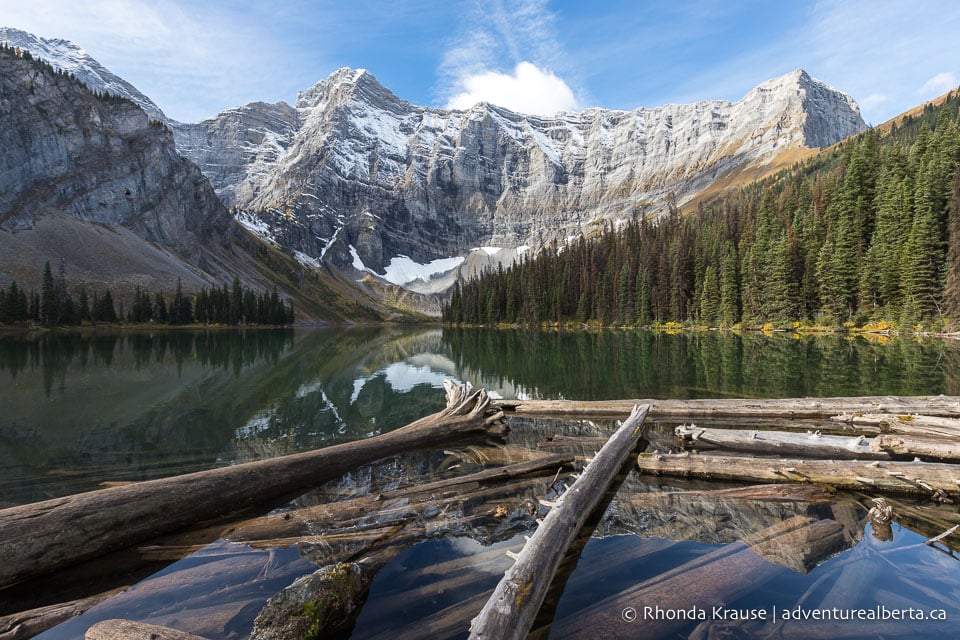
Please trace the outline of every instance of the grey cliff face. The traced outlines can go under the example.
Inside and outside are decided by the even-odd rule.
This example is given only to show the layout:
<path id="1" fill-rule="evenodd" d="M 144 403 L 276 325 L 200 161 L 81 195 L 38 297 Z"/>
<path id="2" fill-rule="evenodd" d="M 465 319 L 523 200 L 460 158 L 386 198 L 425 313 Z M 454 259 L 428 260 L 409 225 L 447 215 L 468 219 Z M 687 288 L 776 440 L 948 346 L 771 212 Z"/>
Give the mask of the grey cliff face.
<path id="1" fill-rule="evenodd" d="M 300 253 L 303 258 L 390 275 L 391 264 L 405 256 L 420 264 L 441 258 L 468 257 L 479 247 L 507 249 L 542 246 L 588 233 L 601 222 L 657 213 L 671 197 L 682 203 L 718 177 L 739 168 L 761 164 L 792 148 L 826 146 L 866 129 L 854 100 L 799 70 L 761 84 L 736 103 L 717 101 L 626 111 L 592 109 L 545 118 L 514 113 L 485 103 L 462 112 L 417 107 L 397 98 L 363 70 L 342 69 L 298 96 L 295 117 L 280 106 L 251 105 L 200 123 L 208 138 L 177 136 L 181 152 L 207 167 L 219 194 L 244 211 L 240 220 L 262 235 Z M 257 134 L 248 139 L 230 129 L 240 116 L 256 120 Z M 226 141 L 216 132 L 229 130 Z"/>
<path id="2" fill-rule="evenodd" d="M 299 112 L 283 102 L 275 104 L 256 102 L 223 112 L 216 117 L 196 124 L 171 123 L 177 147 L 181 154 L 192 159 L 210 180 L 226 205 L 233 206 L 237 199 L 236 188 L 240 183 L 257 185 L 263 178 L 265 173 L 288 149 L 299 126 Z"/>
<path id="3" fill-rule="evenodd" d="M 166 121 L 166 117 L 155 103 L 128 82 L 117 76 L 104 67 L 84 50 L 68 40 L 42 38 L 21 30 L 7 27 L 0 27 L 0 42 L 10 47 L 19 47 L 44 60 L 57 69 L 72 74 L 92 90 L 126 98 L 139 105 L 150 118 Z"/>
<path id="4" fill-rule="evenodd" d="M 29 229 L 46 213 L 67 214 L 85 222 L 124 227 L 144 239 L 169 248 L 190 259 L 200 256 L 200 246 L 212 237 L 225 238 L 235 229 L 233 221 L 200 171 L 176 152 L 171 132 L 161 123 L 150 120 L 138 106 L 126 101 L 98 98 L 74 80 L 8 52 L 0 56 L 0 110 L 4 125 L 0 130 L 0 230 L 9 232 Z"/>

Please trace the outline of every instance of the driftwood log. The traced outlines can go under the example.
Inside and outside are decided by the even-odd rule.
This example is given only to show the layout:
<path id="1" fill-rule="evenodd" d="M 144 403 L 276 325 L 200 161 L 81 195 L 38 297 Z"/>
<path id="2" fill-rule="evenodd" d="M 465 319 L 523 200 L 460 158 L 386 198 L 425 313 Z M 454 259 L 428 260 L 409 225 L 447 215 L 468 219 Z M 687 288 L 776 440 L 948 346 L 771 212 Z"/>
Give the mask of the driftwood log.
<path id="1" fill-rule="evenodd" d="M 800 482 L 817 483 L 843 489 L 911 495 L 930 496 L 939 490 L 953 496 L 960 495 L 960 467 L 948 464 L 913 462 L 810 460 L 679 454 L 653 454 L 641 453 L 638 457 L 638 467 L 642 473 L 714 480 L 734 480 L 767 483 Z"/>
<path id="2" fill-rule="evenodd" d="M 824 435 L 818 432 L 804 434 L 791 432 L 706 428 L 693 425 L 680 425 L 675 430 L 675 434 L 686 447 L 727 449 L 755 453 L 834 459 L 843 459 L 890 460 L 890 455 L 883 450 L 879 450 L 871 448 L 872 440 L 859 436 L 840 436 Z"/>
<path id="3" fill-rule="evenodd" d="M 10 615 L 0 616 L 0 640 L 24 640 L 32 637 L 88 610 L 111 596 L 122 591 L 127 587 L 122 587 L 94 596 L 42 607 Z"/>
<path id="4" fill-rule="evenodd" d="M 877 427 L 884 433 L 893 433 L 946 438 L 955 438 L 960 437 L 960 419 L 953 417 L 947 417 L 943 414 L 920 407 L 919 411 L 924 414 L 893 411 L 886 413 L 847 413 L 831 417 L 831 421 L 858 426 Z"/>
<path id="5" fill-rule="evenodd" d="M 627 419 L 613 435 L 570 488 L 564 493 L 517 557 L 516 562 L 506 573 L 472 625 L 470 637 L 474 640 L 499 640 L 509 638 L 518 640 L 526 637 L 535 619 L 555 573 L 567 550 L 581 528 L 599 503 L 610 484 L 640 440 L 649 405 L 635 406 Z"/>
<path id="6" fill-rule="evenodd" d="M 873 439 L 870 446 L 872 450 L 885 452 L 889 454 L 904 455 L 953 462 L 960 462 L 960 443 L 955 439 L 915 435 L 882 434 Z"/>
<path id="7" fill-rule="evenodd" d="M 528 510 L 573 456 L 547 456 L 502 468 L 481 470 L 477 473 L 335 502 L 319 504 L 249 520 L 229 530 L 228 538 L 243 539 L 245 544 L 221 542 L 199 549 L 175 546 L 141 548 L 141 552 L 157 558 L 175 559 L 190 551 L 200 551 L 193 557 L 203 561 L 143 582 L 129 597 L 170 604 L 153 610 L 148 622 L 180 628 L 201 636 L 219 637 L 216 630 L 244 610 L 262 609 L 253 638 L 301 637 L 293 632 L 306 622 L 299 613 L 310 612 L 309 626 L 322 635 L 334 632 L 338 624 L 347 624 L 366 596 L 366 589 L 380 567 L 397 553 L 424 539 L 452 536 L 481 536 L 492 540 L 508 539 L 532 526 L 534 515 Z M 298 546 L 298 556 L 327 567 L 324 571 L 300 561 L 289 567 L 278 548 Z M 344 566 L 360 568 L 359 583 L 343 573 Z M 290 587 L 267 601 L 277 590 L 278 581 Z M 181 594 L 187 584 L 192 594 L 187 601 Z"/>
<path id="8" fill-rule="evenodd" d="M 657 399 L 590 401 L 552 400 L 501 400 L 500 405 L 506 413 L 521 416 L 569 416 L 599 418 L 621 418 L 629 414 L 633 406 L 643 403 L 650 404 L 649 418 L 655 420 L 673 419 L 677 420 L 707 418 L 775 418 L 810 419 L 830 418 L 842 414 L 910 414 L 921 413 L 931 416 L 960 416 L 960 396 L 914 396 L 908 397 L 868 396 L 860 397 L 770 399 L 701 399 L 679 400 Z"/>
<path id="9" fill-rule="evenodd" d="M 440 504 L 453 500 L 462 501 L 488 497 L 481 487 L 511 482 L 522 478 L 545 474 L 553 474 L 570 465 L 574 459 L 573 455 L 551 454 L 529 461 L 483 470 L 472 474 L 440 480 L 426 484 L 403 487 L 380 493 L 306 507 L 251 519 L 233 525 L 222 531 L 221 536 L 232 541 L 247 541 L 286 538 L 308 535 L 318 531 L 343 529 L 359 525 L 362 518 L 388 520 L 402 514 L 416 510 L 418 503 Z M 517 493 L 511 484 L 494 492 L 491 497 L 496 498 L 501 493 Z"/>
<path id="10" fill-rule="evenodd" d="M 0 511 L 0 588 L 122 547 L 129 546 L 194 523 L 225 513 L 291 494 L 302 487 L 335 478 L 353 468 L 406 451 L 425 448 L 470 435 L 502 431 L 500 410 L 492 403 L 485 390 L 447 384 L 447 408 L 394 431 L 363 440 L 292 455 L 59 498 Z"/>

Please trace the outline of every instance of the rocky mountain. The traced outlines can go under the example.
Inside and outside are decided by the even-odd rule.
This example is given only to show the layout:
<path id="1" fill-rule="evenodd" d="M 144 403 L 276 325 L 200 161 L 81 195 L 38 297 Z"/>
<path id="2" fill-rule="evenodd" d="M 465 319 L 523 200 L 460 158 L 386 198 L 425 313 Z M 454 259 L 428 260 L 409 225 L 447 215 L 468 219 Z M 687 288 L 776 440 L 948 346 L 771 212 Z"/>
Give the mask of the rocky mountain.
<path id="1" fill-rule="evenodd" d="M 675 203 L 681 207 L 709 189 L 759 174 L 801 150 L 827 146 L 866 128 L 853 99 L 799 70 L 760 84 L 737 102 L 716 101 L 619 111 L 595 108 L 546 118 L 520 114 L 486 103 L 461 112 L 417 106 L 397 98 L 365 70 L 341 69 L 299 95 L 294 105 L 254 102 L 193 125 L 171 121 L 148 98 L 67 41 L 42 39 L 14 29 L 0 29 L 0 40 L 29 50 L 75 76 L 95 91 L 128 97 L 172 130 L 178 152 L 198 165 L 223 201 L 247 229 L 282 249 L 309 270 L 333 268 L 354 280 L 363 279 L 369 293 L 409 305 L 408 293 L 391 287 L 389 283 L 423 294 L 442 291 L 458 278 L 556 242 L 560 245 L 631 217 L 657 215 Z"/>
<path id="2" fill-rule="evenodd" d="M 284 298 L 292 298 L 302 318 L 333 321 L 382 319 L 393 312 L 333 273 L 306 272 L 294 259 L 246 234 L 197 166 L 178 153 L 170 129 L 125 97 L 92 92 L 78 77 L 53 67 L 22 48 L 0 48 L 0 214 L 0 281 L 35 287 L 45 261 L 65 263 L 70 285 L 87 284 L 95 289 L 110 288 L 122 303 L 137 285 L 153 291 L 172 291 L 180 282 L 188 293 L 229 282 L 237 276 L 245 286 L 264 291 L 277 286 Z"/>
<path id="3" fill-rule="evenodd" d="M 238 228 L 202 173 L 176 152 L 170 131 L 129 100 L 94 95 L 76 79 L 7 49 L 0 56 L 0 108 L 4 125 L 0 130 L 0 227 L 0 244 L 17 251 L 4 251 L 6 262 L 19 258 L 28 263 L 30 253 L 42 253 L 42 246 L 57 235 L 75 236 L 74 244 L 65 239 L 65 250 L 81 253 L 100 244 L 104 255 L 141 263 L 144 279 L 151 280 L 149 265 L 172 269 L 171 275 L 195 280 L 206 272 L 214 274 L 225 269 L 220 263 L 220 245 L 229 245 Z M 81 260 L 78 254 L 76 268 L 95 270 L 94 255 Z"/>
<path id="4" fill-rule="evenodd" d="M 594 232 L 603 221 L 659 213 L 671 202 L 683 203 L 718 178 L 767 163 L 786 151 L 829 145 L 866 128 L 853 99 L 799 70 L 759 85 L 738 102 L 717 101 L 620 111 L 593 109 L 546 118 L 515 113 L 488 103 L 461 112 L 418 107 L 395 97 L 368 72 L 344 68 L 299 95 L 294 107 L 255 103 L 175 131 L 179 150 L 202 166 L 226 204 L 241 209 L 240 220 L 257 233 L 295 251 L 304 263 L 330 262 L 358 274 L 368 272 L 412 289 L 433 290 L 449 285 L 455 272 L 513 259 L 518 253 Z"/>
<path id="5" fill-rule="evenodd" d="M 155 103 L 131 84 L 113 73 L 104 67 L 84 50 L 69 40 L 43 38 L 18 29 L 7 27 L 0 27 L 0 42 L 12 48 L 18 47 L 47 62 L 59 70 L 71 74 L 93 90 L 129 99 L 143 109 L 150 118 L 166 121 L 166 117 Z"/>

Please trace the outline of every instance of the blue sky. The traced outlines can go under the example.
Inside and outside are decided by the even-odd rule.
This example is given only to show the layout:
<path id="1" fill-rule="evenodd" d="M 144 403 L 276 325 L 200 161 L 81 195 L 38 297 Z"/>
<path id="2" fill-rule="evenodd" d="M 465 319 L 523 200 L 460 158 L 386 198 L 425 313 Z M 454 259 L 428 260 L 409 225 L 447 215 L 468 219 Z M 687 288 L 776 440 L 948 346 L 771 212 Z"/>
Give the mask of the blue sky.
<path id="1" fill-rule="evenodd" d="M 152 98 L 171 118 L 193 122 L 230 107 L 256 100 L 293 102 L 297 94 L 341 66 L 366 68 L 400 97 L 416 104 L 463 107 L 483 99 L 522 111 L 544 113 L 597 106 L 620 109 L 711 99 L 737 100 L 758 83 L 799 68 L 855 97 L 867 122 L 876 124 L 960 84 L 960 2 L 933 0 L 824 0 L 816 2 L 753 0 L 675 0 L 671 2 L 548 0 L 295 0 L 287 2 L 173 0 L 0 0 L 0 23 L 44 36 L 69 38 Z"/>

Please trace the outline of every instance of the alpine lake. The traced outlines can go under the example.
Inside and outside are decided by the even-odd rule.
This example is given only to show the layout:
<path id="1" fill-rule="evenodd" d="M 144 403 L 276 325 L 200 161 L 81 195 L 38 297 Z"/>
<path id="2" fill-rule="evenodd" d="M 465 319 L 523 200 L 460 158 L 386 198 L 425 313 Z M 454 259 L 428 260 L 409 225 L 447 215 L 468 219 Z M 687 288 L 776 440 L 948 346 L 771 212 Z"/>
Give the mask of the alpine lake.
<path id="1" fill-rule="evenodd" d="M 375 436 L 444 408 L 443 380 L 467 382 L 507 399 L 745 398 L 960 394 L 960 341 L 913 337 L 624 331 L 572 332 L 379 327 L 344 329 L 157 331 L 0 337 L 0 508 L 98 489 L 102 483 L 140 481 L 282 455 Z M 534 630 L 540 638 L 960 638 L 960 535 L 930 546 L 922 543 L 960 520 L 959 507 L 894 497 L 891 530 L 875 532 L 867 516 L 873 495 L 836 493 L 827 502 L 767 501 L 723 497 L 715 491 L 739 485 L 639 475 L 634 462 L 604 498 L 602 510 L 561 566 Z M 339 530 L 334 536 L 321 525 L 300 541 L 212 539 L 194 545 L 174 558 L 138 550 L 117 554 L 0 593 L 0 615 L 128 586 L 92 609 L 36 637 L 79 640 L 93 622 L 110 618 L 128 618 L 168 626 L 213 640 L 249 637 L 256 617 L 270 598 L 320 565 L 357 554 L 370 539 Z M 352 628 L 343 638 L 461 638 L 518 551 L 547 509 L 538 501 L 556 499 L 569 474 L 547 474 L 480 505 L 449 500 L 404 525 L 416 532 L 391 549 Z M 615 421 L 512 419 L 506 438 L 395 456 L 312 488 L 289 504 L 271 505 L 275 512 L 351 499 L 521 460 L 556 434 L 579 437 L 591 444 L 573 450 L 583 462 L 617 426 Z M 756 555 L 743 541 L 800 515 L 840 523 L 843 543 L 823 554 L 797 548 Z M 674 423 L 648 422 L 649 450 L 675 451 Z M 493 505 L 504 507 L 498 517 L 483 516 Z M 369 512 L 365 526 L 372 529 L 380 515 Z"/>

